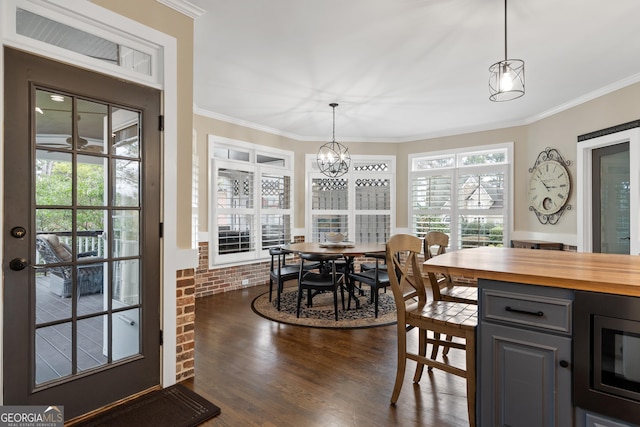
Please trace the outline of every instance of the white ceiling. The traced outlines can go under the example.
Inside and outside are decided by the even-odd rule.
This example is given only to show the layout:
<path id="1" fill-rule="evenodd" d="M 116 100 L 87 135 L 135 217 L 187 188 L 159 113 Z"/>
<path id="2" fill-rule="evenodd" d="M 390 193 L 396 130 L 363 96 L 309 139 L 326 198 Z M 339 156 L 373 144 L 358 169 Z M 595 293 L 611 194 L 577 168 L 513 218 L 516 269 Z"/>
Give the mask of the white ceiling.
<path id="1" fill-rule="evenodd" d="M 508 57 L 525 60 L 526 94 L 517 100 L 495 103 L 488 100 L 488 66 L 504 58 L 504 2 L 500 0 L 189 0 L 206 12 L 195 20 L 194 101 L 197 113 L 303 140 L 331 140 L 332 127 L 331 101 L 341 104 L 336 109 L 336 141 L 406 141 L 528 123 L 640 80 L 640 0 L 511 0 L 508 4 Z"/>

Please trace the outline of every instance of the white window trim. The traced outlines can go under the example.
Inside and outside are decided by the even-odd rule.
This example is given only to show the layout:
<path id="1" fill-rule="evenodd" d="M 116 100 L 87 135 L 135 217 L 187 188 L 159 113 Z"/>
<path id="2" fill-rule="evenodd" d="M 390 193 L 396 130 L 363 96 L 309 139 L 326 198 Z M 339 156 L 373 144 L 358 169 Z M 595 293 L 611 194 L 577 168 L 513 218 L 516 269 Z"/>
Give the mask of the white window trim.
<path id="1" fill-rule="evenodd" d="M 432 158 L 463 154 L 475 154 L 487 151 L 493 151 L 506 149 L 507 157 L 507 163 L 495 166 L 505 168 L 504 195 L 508 198 L 504 206 L 503 243 L 504 247 L 508 247 L 513 230 L 513 207 L 514 153 L 513 142 L 502 143 L 446 150 L 409 154 L 408 159 L 407 193 L 408 209 L 408 232 L 412 234 L 415 227 L 413 223 L 412 188 L 412 177 L 417 176 L 451 174 L 452 186 L 457 192 L 458 171 L 469 172 L 488 168 L 485 166 L 476 165 L 462 166 L 455 164 L 451 167 L 436 168 L 422 171 L 413 171 L 412 166 L 415 159 L 428 157 Z M 457 235 L 453 230 L 457 230 L 458 224 L 458 215 L 451 211 L 451 225 L 450 246 L 451 250 L 456 250 L 460 246 Z M 463 210 L 470 213 L 486 214 L 488 210 L 480 210 L 476 211 L 467 209 Z"/>
<path id="2" fill-rule="evenodd" d="M 208 135 L 208 186 L 209 190 L 208 197 L 209 201 L 208 216 L 208 237 L 209 255 L 208 268 L 213 269 L 254 263 L 269 258 L 268 250 L 262 250 L 262 235 L 260 225 L 261 221 L 260 217 L 262 213 L 260 202 L 261 177 L 263 173 L 273 173 L 286 175 L 291 177 L 291 208 L 285 212 L 290 215 L 292 232 L 295 221 L 294 197 L 295 193 L 294 168 L 294 152 L 257 144 L 212 135 Z M 216 254 L 217 240 L 218 236 L 217 211 L 214 207 L 214 203 L 217 199 L 217 186 L 211 184 L 217 182 L 217 176 L 218 162 L 224 165 L 235 169 L 254 173 L 254 190 L 253 227 L 256 237 L 254 241 L 255 247 L 254 251 L 219 255 Z M 219 146 L 249 153 L 249 161 L 242 161 L 226 159 L 215 159 L 214 154 L 214 149 Z M 282 157 L 285 161 L 285 167 L 269 165 L 256 164 L 256 159 L 259 154 Z M 284 213 L 286 210 L 269 210 L 268 213 Z"/>
<path id="3" fill-rule="evenodd" d="M 390 170 L 380 174 L 388 175 L 390 179 L 390 236 L 396 233 L 396 155 L 351 155 L 351 164 L 363 161 L 377 161 L 389 163 Z M 316 211 L 312 210 L 312 197 L 305 197 L 305 241 L 311 242 L 313 237 L 313 225 L 312 216 L 314 213 L 331 215 L 336 214 L 336 210 Z M 329 178 L 314 167 L 317 163 L 317 156 L 314 154 L 306 154 L 305 159 L 306 170 L 305 177 L 305 187 L 310 195 L 311 191 L 312 180 L 316 178 Z M 350 207 L 347 214 L 350 227 L 354 227 L 356 214 L 375 214 L 379 213 L 378 211 L 364 210 L 356 210 L 355 207 Z M 356 179 L 359 177 L 364 177 L 371 178 L 373 172 L 355 171 L 351 168 L 347 173 L 339 178 Z M 349 202 L 355 202 L 355 185 L 349 185 Z"/>

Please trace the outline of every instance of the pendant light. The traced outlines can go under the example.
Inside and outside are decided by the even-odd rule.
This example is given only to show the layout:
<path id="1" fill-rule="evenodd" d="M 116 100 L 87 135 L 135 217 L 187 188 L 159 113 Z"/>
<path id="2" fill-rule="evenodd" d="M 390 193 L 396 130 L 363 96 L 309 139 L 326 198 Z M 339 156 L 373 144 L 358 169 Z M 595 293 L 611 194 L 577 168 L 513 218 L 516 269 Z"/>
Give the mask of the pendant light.
<path id="1" fill-rule="evenodd" d="M 321 172 L 325 175 L 332 178 L 340 177 L 346 173 L 350 167 L 351 159 L 347 147 L 346 147 L 335 140 L 335 108 L 339 105 L 336 103 L 332 103 L 328 105 L 333 108 L 333 134 L 332 141 L 321 146 L 317 155 L 317 164 Z"/>
<path id="2" fill-rule="evenodd" d="M 489 86 L 490 95 L 489 99 L 496 102 L 507 101 L 515 99 L 523 96 L 525 92 L 524 71 L 524 61 L 517 59 L 508 59 L 507 52 L 507 0 L 505 0 L 505 4 L 504 8 L 505 12 L 505 25 L 504 40 L 505 59 L 491 65 L 489 69 L 490 73 Z"/>

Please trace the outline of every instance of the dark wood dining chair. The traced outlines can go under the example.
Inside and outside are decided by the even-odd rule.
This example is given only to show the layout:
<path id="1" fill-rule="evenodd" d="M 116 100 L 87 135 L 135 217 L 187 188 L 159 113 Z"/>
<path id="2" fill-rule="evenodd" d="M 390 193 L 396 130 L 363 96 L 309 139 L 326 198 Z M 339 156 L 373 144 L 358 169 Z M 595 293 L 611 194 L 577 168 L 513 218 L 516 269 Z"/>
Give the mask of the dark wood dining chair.
<path id="1" fill-rule="evenodd" d="M 269 301 L 272 301 L 272 295 L 274 284 L 277 286 L 276 291 L 276 302 L 277 310 L 280 311 L 280 300 L 284 285 L 285 282 L 297 279 L 299 274 L 300 264 L 287 264 L 287 255 L 291 253 L 279 247 L 274 247 L 269 249 L 269 253 L 271 257 L 269 287 Z"/>
<path id="2" fill-rule="evenodd" d="M 337 270 L 336 265 L 336 260 L 342 259 L 341 255 L 302 253 L 300 254 L 301 262 L 299 272 L 297 303 L 296 317 L 300 317 L 300 313 L 303 291 L 307 291 L 307 306 L 311 308 L 313 297 L 319 293 L 328 292 L 333 292 L 335 320 L 338 321 L 338 304 L 337 293 L 339 288 L 341 292 L 342 306 L 344 310 L 344 285 L 345 275 Z M 315 270 L 310 270 L 306 267 L 311 263 L 321 263 L 322 268 Z"/>
<path id="3" fill-rule="evenodd" d="M 415 360 L 417 365 L 413 380 L 415 384 L 420 381 L 425 365 L 465 378 L 467 385 L 467 401 L 469 422 L 471 426 L 475 426 L 476 388 L 476 359 L 475 342 L 477 319 L 477 305 L 433 299 L 429 300 L 422 276 L 422 265 L 417 260 L 422 251 L 423 241 L 414 235 L 399 234 L 391 237 L 386 245 L 386 258 L 390 280 L 397 311 L 398 357 L 396 379 L 390 402 L 396 404 L 402 387 L 406 368 L 406 359 Z M 446 359 L 441 361 L 426 357 L 428 344 L 465 350 L 466 354 L 466 369 L 451 365 Z M 407 332 L 418 327 L 419 340 L 417 352 L 407 351 Z M 450 342 L 428 337 L 428 331 L 438 334 L 450 335 L 459 338 L 464 342 Z"/>
<path id="4" fill-rule="evenodd" d="M 368 253 L 363 255 L 368 258 L 373 258 L 376 260 L 373 269 L 366 269 L 363 271 L 349 274 L 350 281 L 350 285 L 353 286 L 357 283 L 368 285 L 371 293 L 370 298 L 370 302 L 374 304 L 374 317 L 377 318 L 379 310 L 378 308 L 379 294 L 379 289 L 384 289 L 386 293 L 386 288 L 390 285 L 389 278 L 384 261 L 387 256 L 383 253 Z M 352 291 L 350 293 L 347 308 L 350 308 Z M 384 264 L 384 270 L 382 267 Z"/>

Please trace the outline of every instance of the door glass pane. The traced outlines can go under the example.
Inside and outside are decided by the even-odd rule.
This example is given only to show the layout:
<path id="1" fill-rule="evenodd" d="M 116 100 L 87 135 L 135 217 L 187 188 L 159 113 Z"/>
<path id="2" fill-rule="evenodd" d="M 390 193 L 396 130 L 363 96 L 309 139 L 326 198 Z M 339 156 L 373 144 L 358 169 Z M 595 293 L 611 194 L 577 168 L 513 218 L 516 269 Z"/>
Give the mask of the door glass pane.
<path id="1" fill-rule="evenodd" d="M 106 159 L 98 157 L 79 155 L 77 159 L 77 204 L 81 206 L 104 206 L 106 202 L 105 186 L 107 169 L 106 166 Z"/>
<path id="2" fill-rule="evenodd" d="M 115 201 L 115 206 L 130 206 L 135 207 L 139 206 L 140 178 L 139 169 L 140 171 L 140 165 L 138 161 L 130 160 L 115 160 L 115 183 L 114 187 Z"/>
<path id="3" fill-rule="evenodd" d="M 37 150 L 36 154 L 35 169 L 36 205 L 53 205 L 70 206 L 72 203 L 72 155 L 58 152 L 51 152 L 43 150 Z"/>
<path id="4" fill-rule="evenodd" d="M 107 146 L 105 143 L 107 134 L 108 124 L 108 105 L 80 99 L 77 102 L 77 111 L 78 145 L 78 150 L 99 153 L 104 153 Z"/>
<path id="5" fill-rule="evenodd" d="M 137 304 L 140 302 L 140 264 L 138 259 L 117 261 L 113 263 L 113 307 L 114 309 Z"/>
<path id="6" fill-rule="evenodd" d="M 98 313 L 107 310 L 106 293 L 106 289 L 105 284 L 108 283 L 105 273 L 107 264 L 102 262 L 94 262 L 86 264 L 78 264 L 77 269 L 77 282 L 78 286 L 77 293 L 77 313 L 79 316 Z"/>
<path id="7" fill-rule="evenodd" d="M 105 344 L 105 337 L 108 336 L 107 331 L 107 315 L 103 315 L 80 320 L 77 323 L 77 346 L 78 372 L 88 370 L 108 363 L 107 355 L 105 355 L 105 349 L 108 348 Z"/>
<path id="8" fill-rule="evenodd" d="M 113 213 L 113 257 L 126 257 L 139 255 L 140 251 L 139 213 L 137 210 L 115 210 Z"/>
<path id="9" fill-rule="evenodd" d="M 138 354 L 140 353 L 140 309 L 136 308 L 119 312 L 113 314 L 113 354 L 112 356 L 114 361 Z M 114 309 L 116 305 L 114 302 Z"/>
<path id="10" fill-rule="evenodd" d="M 112 119 L 113 154 L 124 157 L 137 158 L 140 156 L 139 145 L 140 114 L 137 112 L 119 108 L 113 108 Z"/>
<path id="11" fill-rule="evenodd" d="M 630 171 L 629 152 L 628 147 L 625 151 L 602 155 L 600 159 L 599 181 L 600 201 L 600 252 L 607 253 L 630 254 Z"/>
<path id="12" fill-rule="evenodd" d="M 72 371 L 72 347 L 71 322 L 36 329 L 35 343 L 36 353 L 36 367 L 35 372 L 36 384 L 41 384 L 48 381 L 71 375 Z"/>
<path id="13" fill-rule="evenodd" d="M 36 92 L 35 123 L 36 131 L 35 140 L 38 148 L 42 148 L 46 147 L 58 150 L 70 150 L 72 147 L 72 130 L 73 126 L 72 113 L 72 98 L 64 95 L 38 89 Z"/>
<path id="14" fill-rule="evenodd" d="M 72 227 L 72 211 L 60 209 L 37 209 L 36 212 L 35 261 L 36 266 L 35 279 L 36 324 L 39 324 L 71 317 L 71 301 L 67 299 L 72 294 L 72 250 L 70 244 L 70 231 Z M 41 268 L 48 264 L 62 264 L 47 268 Z"/>
<path id="15" fill-rule="evenodd" d="M 61 295 L 65 280 L 70 284 L 72 278 L 63 276 L 66 271 L 70 271 L 70 267 L 53 267 L 51 268 L 41 268 L 36 271 L 36 290 L 35 294 L 36 302 L 36 325 L 38 325 L 70 318 L 72 314 L 72 299 L 63 297 Z"/>
<path id="16" fill-rule="evenodd" d="M 78 209 L 76 223 L 76 253 L 79 260 L 85 262 L 91 259 L 104 258 L 105 254 L 105 248 L 104 235 L 106 219 L 108 214 L 108 210 L 96 209 Z"/>

